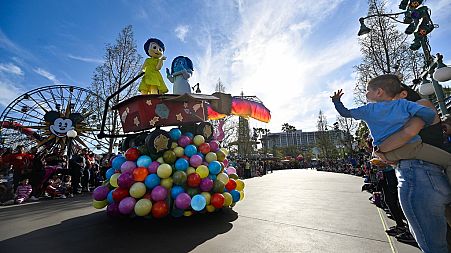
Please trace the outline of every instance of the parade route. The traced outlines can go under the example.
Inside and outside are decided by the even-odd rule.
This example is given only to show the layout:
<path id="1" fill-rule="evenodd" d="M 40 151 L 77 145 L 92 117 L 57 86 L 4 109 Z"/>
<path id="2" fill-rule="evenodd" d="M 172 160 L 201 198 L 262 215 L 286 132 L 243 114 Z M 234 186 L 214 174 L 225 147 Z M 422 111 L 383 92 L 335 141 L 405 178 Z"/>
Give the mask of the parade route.
<path id="1" fill-rule="evenodd" d="M 100 211 L 91 207 L 91 200 L 89 196 L 77 197 L 73 199 L 49 200 L 18 206 L 0 207 L 0 252 L 347 252 L 385 252 L 420 252 L 419 248 L 397 242 L 395 238 L 387 236 L 384 230 L 394 224 L 383 212 L 369 202 L 370 194 L 360 191 L 363 180 L 356 176 L 311 170 L 282 170 L 260 177 L 245 180 L 245 199 L 237 204 L 233 209 L 211 214 L 196 215 L 191 217 L 157 219 L 112 219 L 106 216 L 105 210 Z"/>

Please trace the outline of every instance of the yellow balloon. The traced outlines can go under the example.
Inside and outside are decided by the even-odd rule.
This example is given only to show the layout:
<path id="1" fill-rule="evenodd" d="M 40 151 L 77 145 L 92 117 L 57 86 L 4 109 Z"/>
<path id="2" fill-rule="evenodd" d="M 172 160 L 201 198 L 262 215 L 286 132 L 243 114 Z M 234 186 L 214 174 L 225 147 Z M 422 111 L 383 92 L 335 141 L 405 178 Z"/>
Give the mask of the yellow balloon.
<path id="1" fill-rule="evenodd" d="M 226 157 L 225 153 L 221 150 L 218 150 L 216 153 L 217 161 L 222 162 L 224 161 Z"/>
<path id="2" fill-rule="evenodd" d="M 240 201 L 244 199 L 245 196 L 244 191 L 239 191 L 240 195 Z"/>
<path id="3" fill-rule="evenodd" d="M 202 179 L 208 177 L 209 173 L 209 171 L 208 167 L 204 165 L 201 165 L 197 167 L 195 171 L 199 174 Z"/>
<path id="4" fill-rule="evenodd" d="M 236 190 L 241 191 L 244 189 L 245 185 L 244 181 L 240 180 L 242 179 L 237 179 L 236 182 Z"/>
<path id="5" fill-rule="evenodd" d="M 175 152 L 176 156 L 180 158 L 181 157 L 184 155 L 184 148 L 180 147 L 177 147 L 172 150 Z"/>
<path id="6" fill-rule="evenodd" d="M 172 142 L 171 145 L 171 149 L 173 149 L 177 147 L 178 146 L 177 142 Z"/>
<path id="7" fill-rule="evenodd" d="M 229 155 L 229 151 L 225 148 L 221 148 L 220 150 L 226 155 L 224 156 L 228 156 Z"/>
<path id="8" fill-rule="evenodd" d="M 120 173 L 117 173 L 113 174 L 110 178 L 110 183 L 112 186 L 117 188 L 118 186 L 117 181 L 118 177 L 122 174 Z"/>
<path id="9" fill-rule="evenodd" d="M 217 156 L 216 153 L 212 152 L 210 152 L 205 155 L 205 160 L 209 163 L 213 161 L 216 161 L 217 160 Z"/>
<path id="10" fill-rule="evenodd" d="M 134 208 L 135 214 L 138 216 L 144 216 L 148 215 L 151 211 L 152 206 L 152 202 L 148 199 L 141 199 L 137 201 Z"/>
<path id="11" fill-rule="evenodd" d="M 215 211 L 215 207 L 212 205 L 207 205 L 206 208 L 207 212 L 214 212 Z"/>
<path id="12" fill-rule="evenodd" d="M 108 201 L 106 199 L 101 201 L 93 200 L 92 206 L 93 204 L 93 207 L 97 209 L 101 209 L 107 206 L 108 205 Z"/>
<path id="13" fill-rule="evenodd" d="M 219 173 L 221 174 L 218 174 L 216 179 L 220 181 L 225 185 L 229 181 L 229 177 L 228 175 L 224 173 Z"/>
<path id="14" fill-rule="evenodd" d="M 171 189 L 173 185 L 173 181 L 172 177 L 168 177 L 170 178 L 165 178 L 160 181 L 160 185 L 167 189 L 168 190 L 170 190 Z"/>
<path id="15" fill-rule="evenodd" d="M 157 169 L 157 175 L 161 178 L 168 178 L 172 173 L 172 167 L 168 164 L 163 163 L 162 165 L 161 163 Z"/>
<path id="16" fill-rule="evenodd" d="M 194 212 L 187 210 L 189 211 L 184 211 L 183 215 L 187 217 L 192 215 L 193 213 Z"/>
<path id="17" fill-rule="evenodd" d="M 196 135 L 193 139 L 194 144 L 197 146 L 198 146 L 205 142 L 205 138 L 201 135 Z"/>
<path id="18" fill-rule="evenodd" d="M 146 187 L 144 183 L 140 182 L 136 182 L 131 186 L 129 191 L 130 195 L 131 196 L 135 198 L 140 198 L 145 195 L 146 191 Z"/>
<path id="19" fill-rule="evenodd" d="M 211 200 L 211 194 L 208 192 L 202 192 L 201 195 L 204 196 L 205 200 L 206 198 L 206 205 L 209 205 Z"/>
<path id="20" fill-rule="evenodd" d="M 226 207 L 230 206 L 232 204 L 233 200 L 232 196 L 229 192 L 225 192 L 223 193 L 222 193 L 224 197 L 224 202 L 223 206 Z"/>
<path id="21" fill-rule="evenodd" d="M 196 172 L 196 170 L 192 167 L 188 167 L 186 173 L 188 175 Z"/>
<path id="22" fill-rule="evenodd" d="M 161 164 L 165 163 L 163 157 L 159 157 L 157 160 L 157 162 L 159 162 Z"/>

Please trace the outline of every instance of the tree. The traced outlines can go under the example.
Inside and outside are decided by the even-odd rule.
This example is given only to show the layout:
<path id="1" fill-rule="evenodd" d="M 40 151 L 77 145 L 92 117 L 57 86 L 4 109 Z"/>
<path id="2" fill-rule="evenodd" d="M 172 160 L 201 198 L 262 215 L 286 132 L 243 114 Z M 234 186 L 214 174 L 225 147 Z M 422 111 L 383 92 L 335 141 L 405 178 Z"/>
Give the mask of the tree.
<path id="1" fill-rule="evenodd" d="M 356 130 L 358 126 L 358 121 L 351 118 L 346 118 L 341 116 L 337 116 L 337 130 L 341 130 L 344 131 L 345 135 L 343 142 L 344 145 L 347 152 L 352 153 L 353 151 L 353 137 L 352 135 Z"/>
<path id="2" fill-rule="evenodd" d="M 336 153 L 336 149 L 330 137 L 329 132 L 327 120 L 325 116 L 322 111 L 320 109 L 317 123 L 318 137 L 317 144 L 320 150 L 322 155 L 324 158 L 328 158 L 335 153 Z"/>
<path id="3" fill-rule="evenodd" d="M 403 77 L 403 82 L 409 84 L 414 79 L 418 78 L 423 64 L 423 57 L 421 53 L 409 49 L 409 45 L 406 42 L 407 35 L 397 29 L 394 21 L 388 17 L 372 17 L 365 20 L 367 26 L 371 28 L 371 32 L 368 34 L 359 38 L 360 49 L 362 53 L 362 63 L 354 67 L 357 74 L 356 86 L 354 90 L 356 103 L 365 103 L 366 99 L 365 95 L 367 82 L 374 77 L 382 74 L 395 73 Z M 386 7 L 386 0 L 369 0 L 369 6 L 368 15 L 379 14 L 384 14 Z"/>
<path id="4" fill-rule="evenodd" d="M 106 52 L 104 56 L 104 63 L 95 69 L 92 79 L 92 85 L 91 90 L 98 95 L 104 100 L 122 86 L 135 77 L 140 70 L 142 58 L 137 52 L 136 45 L 131 24 L 120 32 L 115 44 L 111 44 L 107 43 L 105 47 Z M 109 111 L 105 125 L 106 132 L 113 134 L 118 134 L 121 130 L 119 123 L 118 112 L 114 109 L 113 111 Z M 116 104 L 123 100 L 131 97 L 137 94 L 137 83 L 135 83 L 127 88 L 118 95 L 112 99 L 113 104 Z M 98 116 L 101 117 L 105 106 L 99 101 L 94 109 Z M 116 144 L 116 140 L 111 138 L 109 142 L 109 152 L 111 153 L 114 145 Z"/>
<path id="5" fill-rule="evenodd" d="M 288 140 L 292 139 L 292 138 L 288 138 L 288 134 L 296 131 L 296 128 L 293 126 L 287 123 L 283 123 L 285 124 L 282 124 L 282 131 L 285 132 L 286 132 L 287 142 L 287 147 L 291 146 L 290 145 L 290 141 Z M 294 142 L 293 145 L 294 146 L 296 146 Z M 293 136 L 290 134 L 291 137 Z"/>

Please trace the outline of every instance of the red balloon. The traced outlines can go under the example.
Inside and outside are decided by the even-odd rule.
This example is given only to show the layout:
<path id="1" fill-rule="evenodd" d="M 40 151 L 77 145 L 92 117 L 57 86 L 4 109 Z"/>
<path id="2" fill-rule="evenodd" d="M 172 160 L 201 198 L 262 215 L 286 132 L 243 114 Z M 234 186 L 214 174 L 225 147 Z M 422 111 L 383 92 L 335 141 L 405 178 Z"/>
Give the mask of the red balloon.
<path id="1" fill-rule="evenodd" d="M 151 192 L 148 192 L 141 198 L 146 199 L 152 200 L 151 196 Z"/>
<path id="2" fill-rule="evenodd" d="M 141 153 L 137 148 L 130 148 L 125 152 L 125 156 L 126 160 L 131 161 L 135 161 L 140 157 Z"/>
<path id="3" fill-rule="evenodd" d="M 225 186 L 225 188 L 229 191 L 231 191 L 235 189 L 237 185 L 235 180 L 233 179 L 229 179 L 229 180 Z"/>
<path id="4" fill-rule="evenodd" d="M 151 212 L 153 217 L 157 218 L 161 218 L 165 217 L 168 213 L 169 209 L 167 203 L 164 201 L 158 201 L 152 205 L 152 207 Z"/>
<path id="5" fill-rule="evenodd" d="M 215 208 L 219 208 L 218 209 L 223 207 L 225 199 L 223 195 L 220 193 L 216 193 L 212 195 L 211 199 L 211 203 Z"/>
<path id="6" fill-rule="evenodd" d="M 133 177 L 135 181 L 143 182 L 147 176 L 148 174 L 148 169 L 144 167 L 138 167 L 133 170 Z"/>
<path id="7" fill-rule="evenodd" d="M 129 195 L 129 190 L 124 188 L 117 188 L 113 191 L 112 195 L 113 199 L 115 202 L 119 202 L 123 199 Z"/>
<path id="8" fill-rule="evenodd" d="M 202 154 L 206 154 L 210 152 L 211 151 L 210 146 L 208 143 L 203 143 L 199 145 L 198 149 Z"/>
<path id="9" fill-rule="evenodd" d="M 195 188 L 193 187 L 198 187 L 200 185 L 201 179 L 200 175 L 196 173 L 193 173 L 189 175 L 188 174 L 187 181 L 188 186 L 192 187 Z"/>

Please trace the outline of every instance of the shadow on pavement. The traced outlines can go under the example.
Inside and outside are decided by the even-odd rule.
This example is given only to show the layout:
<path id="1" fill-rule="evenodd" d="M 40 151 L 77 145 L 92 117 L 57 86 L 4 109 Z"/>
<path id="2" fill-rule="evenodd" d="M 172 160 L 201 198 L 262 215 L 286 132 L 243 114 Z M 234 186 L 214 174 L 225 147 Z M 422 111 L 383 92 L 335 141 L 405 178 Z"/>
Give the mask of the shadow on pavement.
<path id="1" fill-rule="evenodd" d="M 221 234 L 228 232 L 233 226 L 231 222 L 238 218 L 238 214 L 229 208 L 216 213 L 201 214 L 190 217 L 155 219 L 129 218 L 117 219 L 108 217 L 105 212 L 99 212 L 66 220 L 60 224 L 44 228 L 0 242 L 0 252 L 187 252 L 194 249 L 199 245 Z"/>

